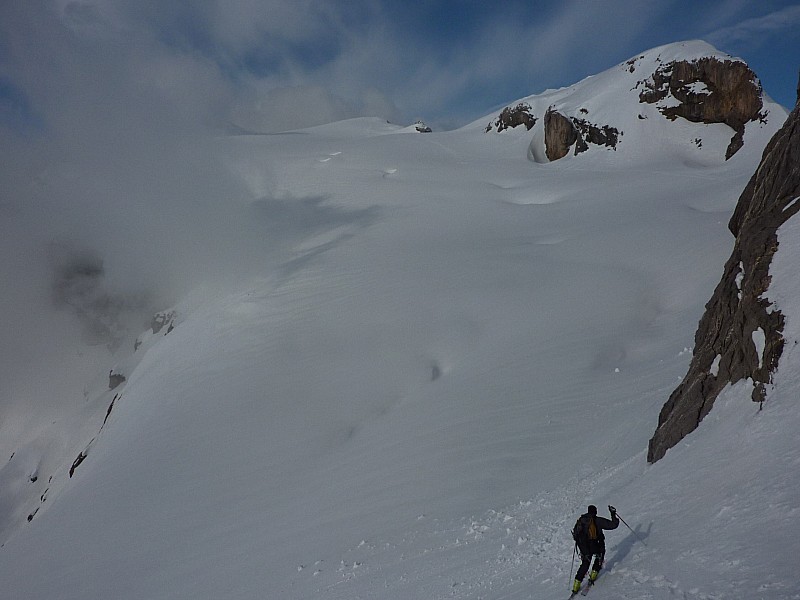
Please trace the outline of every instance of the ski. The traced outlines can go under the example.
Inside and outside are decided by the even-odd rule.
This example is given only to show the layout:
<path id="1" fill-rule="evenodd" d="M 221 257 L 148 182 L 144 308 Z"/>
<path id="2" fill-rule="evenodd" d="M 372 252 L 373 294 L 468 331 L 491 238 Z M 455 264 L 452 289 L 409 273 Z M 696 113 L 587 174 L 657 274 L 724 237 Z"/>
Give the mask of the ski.
<path id="1" fill-rule="evenodd" d="M 572 600 L 579 594 L 583 596 L 587 595 L 590 588 L 593 587 L 593 582 L 591 582 L 584 586 L 578 591 L 572 592 L 569 597 L 568 600 Z"/>
<path id="2" fill-rule="evenodd" d="M 585 585 L 580 591 L 581 596 L 584 596 L 589 593 L 589 590 L 593 588 L 595 583 L 594 581 L 591 581 Z M 574 596 L 579 592 L 573 592 L 572 596 Z"/>

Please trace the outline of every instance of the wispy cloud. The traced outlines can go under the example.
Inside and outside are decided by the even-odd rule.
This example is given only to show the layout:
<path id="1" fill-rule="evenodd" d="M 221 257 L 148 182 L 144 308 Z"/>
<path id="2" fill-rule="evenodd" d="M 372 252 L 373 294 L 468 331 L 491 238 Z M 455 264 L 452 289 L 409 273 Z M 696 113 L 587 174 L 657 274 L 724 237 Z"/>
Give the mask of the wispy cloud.
<path id="1" fill-rule="evenodd" d="M 667 0 L 644 10 L 642 0 L 613 0 L 603 3 L 527 3 L 513 0 L 496 6 L 470 2 L 445 2 L 435 5 L 411 3 L 401 9 L 383 0 L 234 0 L 193 4 L 151 0 L 58 0 L 16 12 L 21 22 L 11 40 L 21 47 L 28 43 L 14 81 L 33 74 L 21 87 L 45 104 L 47 97 L 63 100 L 100 91 L 105 95 L 139 96 L 151 92 L 178 111 L 177 119 L 206 122 L 230 120 L 245 128 L 274 131 L 360 115 L 372 115 L 409 122 L 415 118 L 462 123 L 498 103 L 550 87 L 566 85 L 621 60 L 644 32 L 663 17 L 679 0 Z M 42 57 L 52 52 L 59 67 L 48 69 Z M 33 49 L 41 42 L 45 52 Z M 93 72 L 96 82 L 87 81 Z"/>
<path id="2" fill-rule="evenodd" d="M 769 37 L 794 28 L 800 27 L 800 5 L 787 7 L 764 16 L 744 20 L 734 25 L 722 28 L 709 33 L 706 37 L 711 43 L 721 46 L 734 46 L 744 43 L 751 45 L 759 45 L 765 42 Z"/>
<path id="3" fill-rule="evenodd" d="M 332 88 L 340 87 L 340 94 L 374 85 L 407 116 L 459 121 L 479 117 L 494 105 L 550 87 L 574 83 L 577 71 L 583 77 L 608 67 L 627 56 L 625 49 L 668 9 L 669 3 L 650 11 L 632 10 L 630 0 L 616 0 L 599 6 L 576 3 L 557 3 L 547 11 L 535 11 L 529 5 L 485 10 L 476 24 L 455 36 L 449 31 L 426 37 L 417 33 L 409 41 L 409 30 L 397 28 L 386 15 L 378 13 L 366 30 L 352 32 L 334 61 L 315 72 L 315 76 Z M 420 24 L 420 30 L 434 26 Z"/>

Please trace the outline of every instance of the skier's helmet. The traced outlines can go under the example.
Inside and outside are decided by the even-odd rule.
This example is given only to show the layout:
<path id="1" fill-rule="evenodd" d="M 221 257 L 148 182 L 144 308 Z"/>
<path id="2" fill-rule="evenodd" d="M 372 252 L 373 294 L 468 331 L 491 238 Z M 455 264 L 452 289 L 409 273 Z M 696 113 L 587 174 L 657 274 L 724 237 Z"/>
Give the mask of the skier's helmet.
<path id="1" fill-rule="evenodd" d="M 587 510 L 588 514 L 593 515 L 597 515 L 597 507 L 594 505 L 589 505 Z"/>

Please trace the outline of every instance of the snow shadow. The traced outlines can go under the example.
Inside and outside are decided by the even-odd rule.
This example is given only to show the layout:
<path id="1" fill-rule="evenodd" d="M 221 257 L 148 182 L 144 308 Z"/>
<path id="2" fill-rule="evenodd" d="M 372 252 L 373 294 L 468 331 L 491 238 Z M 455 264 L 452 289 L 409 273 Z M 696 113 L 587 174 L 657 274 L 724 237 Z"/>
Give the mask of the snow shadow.
<path id="1" fill-rule="evenodd" d="M 613 555 L 607 559 L 604 566 L 606 570 L 610 570 L 617 564 L 623 561 L 631 552 L 636 545 L 647 545 L 644 541 L 649 537 L 653 526 L 652 521 L 648 526 L 646 530 L 642 530 L 641 525 L 637 525 L 633 531 L 628 530 L 628 535 L 619 543 L 615 546 Z"/>
<path id="2" fill-rule="evenodd" d="M 330 250 L 353 236 L 357 230 L 363 229 L 377 221 L 380 211 L 378 206 L 354 209 L 328 204 L 329 194 L 305 197 L 267 197 L 254 201 L 251 205 L 251 211 L 262 235 L 267 237 L 266 244 L 273 249 L 280 248 L 291 249 L 293 257 L 279 265 L 277 273 L 282 277 L 290 276 L 303 268 L 316 257 Z"/>
<path id="3" fill-rule="evenodd" d="M 254 216 L 274 241 L 293 241 L 325 231 L 346 226 L 365 227 L 374 222 L 380 209 L 376 206 L 357 209 L 350 209 L 328 204 L 329 194 L 305 197 L 265 197 L 253 202 Z"/>

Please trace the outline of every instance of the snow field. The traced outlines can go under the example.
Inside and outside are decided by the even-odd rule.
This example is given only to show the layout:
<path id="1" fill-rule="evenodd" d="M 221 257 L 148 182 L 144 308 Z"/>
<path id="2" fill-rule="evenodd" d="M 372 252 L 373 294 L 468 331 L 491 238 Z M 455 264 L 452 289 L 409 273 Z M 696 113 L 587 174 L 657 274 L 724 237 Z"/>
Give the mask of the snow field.
<path id="1" fill-rule="evenodd" d="M 290 134 L 219 139 L 218 153 L 246 192 L 227 206 L 235 222 L 249 222 L 243 234 L 264 236 L 249 247 L 248 268 L 220 285 L 200 286 L 175 306 L 181 318 L 171 334 L 149 338 L 127 366 L 129 376 L 102 431 L 110 393 L 92 394 L 67 446 L 44 451 L 57 495 L 23 528 L 9 526 L 0 558 L 0 578 L 7 598 L 343 598 L 562 598 L 569 587 L 572 524 L 588 503 L 616 505 L 636 535 L 623 526 L 607 535 L 607 568 L 592 596 L 637 599 L 799 598 L 791 565 L 798 485 L 785 476 L 799 463 L 791 401 L 799 379 L 791 366 L 781 371 L 762 413 L 742 385 L 726 391 L 700 429 L 654 466 L 645 465 L 645 449 L 663 403 L 687 369 L 694 330 L 734 242 L 725 226 L 738 196 L 759 159 L 760 147 L 723 164 L 710 150 L 677 142 L 659 155 L 631 142 L 626 148 L 543 165 L 526 159 L 531 138 L 518 134 L 485 135 L 471 125 L 457 132 L 417 135 L 372 119 L 360 119 Z M 776 288 L 776 303 L 787 312 L 787 365 L 796 351 L 795 290 Z M 87 447 L 90 453 L 70 479 L 66 474 L 74 454 Z M 790 249 L 774 271 L 792 274 Z"/>

